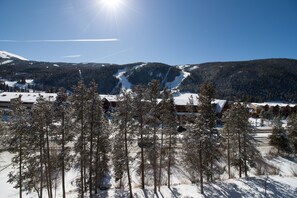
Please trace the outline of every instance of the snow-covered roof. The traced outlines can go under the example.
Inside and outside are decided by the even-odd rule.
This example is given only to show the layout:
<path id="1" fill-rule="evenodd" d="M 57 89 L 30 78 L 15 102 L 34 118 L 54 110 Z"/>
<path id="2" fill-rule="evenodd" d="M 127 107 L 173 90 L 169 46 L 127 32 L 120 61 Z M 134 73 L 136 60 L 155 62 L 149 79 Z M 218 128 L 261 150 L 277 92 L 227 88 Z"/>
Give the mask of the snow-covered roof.
<path id="1" fill-rule="evenodd" d="M 184 106 L 188 105 L 190 103 L 190 99 L 193 100 L 193 104 L 196 105 L 198 105 L 198 94 L 192 93 L 176 93 L 173 95 L 174 99 L 175 105 Z M 225 105 L 227 101 L 225 100 L 218 99 L 214 99 L 212 102 L 212 104 L 216 104 L 216 112 L 219 113 L 221 112 Z"/>
<path id="2" fill-rule="evenodd" d="M 34 80 L 32 79 L 27 79 L 24 81 L 28 84 L 33 84 L 34 82 Z"/>
<path id="3" fill-rule="evenodd" d="M 198 94 L 190 93 L 181 93 L 177 92 L 179 93 L 174 93 L 173 96 L 175 105 L 180 106 L 185 106 L 189 104 L 189 99 L 192 98 L 193 100 L 194 105 L 198 105 Z M 224 107 L 227 101 L 225 100 L 216 99 L 212 101 L 213 102 L 211 103 L 216 105 L 216 107 L 215 111 L 218 113 L 220 113 Z M 111 102 L 117 102 L 118 100 L 118 95 L 108 95 L 100 94 L 101 99 L 105 98 L 106 99 Z M 157 103 L 159 103 L 163 100 L 161 99 L 157 99 Z"/>
<path id="4" fill-rule="evenodd" d="M 18 81 L 5 81 L 5 84 L 9 86 L 10 87 L 15 87 L 15 85 L 16 85 Z"/>
<path id="5" fill-rule="evenodd" d="M 104 98 L 110 102 L 114 102 L 118 101 L 117 97 L 118 99 L 117 95 L 108 95 L 100 94 L 100 98 L 103 99 L 104 99 Z"/>
<path id="6" fill-rule="evenodd" d="M 57 99 L 56 98 L 57 94 L 55 93 L 43 93 L 45 92 L 38 93 L 20 92 L 4 92 L 0 94 L 0 102 L 10 102 L 11 100 L 12 99 L 17 98 L 21 96 L 21 98 L 22 102 L 27 103 L 36 103 L 37 99 L 38 98 L 42 96 L 44 98 L 49 101 L 53 101 Z"/>
<path id="7" fill-rule="evenodd" d="M 297 104 L 282 103 L 272 102 L 265 102 L 263 103 L 252 103 L 252 105 L 254 105 L 256 107 L 263 107 L 267 105 L 270 107 L 276 107 L 274 106 L 284 107 L 288 106 L 291 107 L 295 107 Z"/>

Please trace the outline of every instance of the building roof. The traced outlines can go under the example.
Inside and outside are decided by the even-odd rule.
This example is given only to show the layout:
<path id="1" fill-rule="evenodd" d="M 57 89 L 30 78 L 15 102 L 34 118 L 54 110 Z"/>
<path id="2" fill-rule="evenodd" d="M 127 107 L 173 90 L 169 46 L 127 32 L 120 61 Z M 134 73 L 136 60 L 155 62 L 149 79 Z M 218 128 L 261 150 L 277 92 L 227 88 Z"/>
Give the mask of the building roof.
<path id="1" fill-rule="evenodd" d="M 172 96 L 174 97 L 174 101 L 175 105 L 184 106 L 188 105 L 190 102 L 190 100 L 192 100 L 194 105 L 199 105 L 198 102 L 199 104 L 198 98 L 199 98 L 198 94 L 192 93 L 176 93 Z M 223 109 L 227 101 L 225 100 L 218 99 L 214 99 L 212 102 L 212 104 L 216 104 L 216 113 L 220 113 Z"/>
<path id="2" fill-rule="evenodd" d="M 57 94 L 55 93 L 46 93 L 42 92 L 40 93 L 34 92 L 36 93 L 24 92 L 3 92 L 1 93 L 0 94 L 0 102 L 9 102 L 12 100 L 10 99 L 19 98 L 21 95 L 21 101 L 25 103 L 36 103 L 37 99 L 40 97 L 46 98 L 44 99 L 50 101 L 55 101 L 56 99 Z"/>
<path id="3" fill-rule="evenodd" d="M 107 95 L 101 94 L 99 95 L 101 99 L 105 99 L 104 98 L 110 102 L 117 102 L 118 100 L 118 96 L 116 95 Z"/>
<path id="4" fill-rule="evenodd" d="M 295 107 L 297 104 L 282 103 L 272 102 L 266 102 L 262 103 L 252 103 L 252 105 L 254 105 L 256 107 L 263 107 L 267 105 L 267 106 L 272 107 L 277 107 L 275 106 L 284 107 L 288 106 L 291 107 Z"/>

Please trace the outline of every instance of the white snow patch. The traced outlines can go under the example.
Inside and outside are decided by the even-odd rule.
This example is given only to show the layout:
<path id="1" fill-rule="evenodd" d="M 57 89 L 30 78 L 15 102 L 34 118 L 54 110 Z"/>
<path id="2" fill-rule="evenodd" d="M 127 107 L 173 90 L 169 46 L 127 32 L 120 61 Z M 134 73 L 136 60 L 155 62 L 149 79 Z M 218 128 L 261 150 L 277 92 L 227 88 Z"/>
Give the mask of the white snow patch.
<path id="1" fill-rule="evenodd" d="M 143 64 L 137 66 L 133 69 L 138 69 L 142 67 L 147 65 L 147 63 L 143 63 Z"/>
<path id="2" fill-rule="evenodd" d="M 184 70 L 184 69 L 189 67 L 191 65 L 180 65 L 176 67 L 182 70 Z"/>
<path id="3" fill-rule="evenodd" d="M 14 61 L 12 60 L 8 60 L 1 62 L 0 65 L 3 65 L 8 64 Z"/>
<path id="4" fill-rule="evenodd" d="M 61 67 L 57 64 L 53 64 L 54 67 Z"/>
<path id="5" fill-rule="evenodd" d="M 126 72 L 126 68 L 118 70 L 118 72 L 113 76 L 116 77 L 118 80 L 119 78 L 119 84 L 120 82 L 122 87 L 120 88 L 123 90 L 131 90 L 132 84 L 130 83 L 125 75 Z"/>
<path id="6" fill-rule="evenodd" d="M 187 70 L 192 71 L 199 68 L 199 66 L 195 65 L 197 66 L 193 66 Z"/>
<path id="7" fill-rule="evenodd" d="M 9 86 L 10 87 L 15 87 L 15 86 L 17 83 L 17 81 L 5 81 L 5 84 Z"/>
<path id="8" fill-rule="evenodd" d="M 297 164 L 289 160 L 282 157 L 277 157 L 275 158 L 274 158 L 268 161 L 268 163 L 272 164 L 280 170 L 280 175 L 285 176 L 292 176 L 292 169 L 296 170 L 297 172 Z"/>
<path id="9" fill-rule="evenodd" d="M 33 84 L 34 82 L 34 80 L 32 79 L 27 79 L 24 81 L 28 84 Z"/>
<path id="10" fill-rule="evenodd" d="M 0 51 L 0 58 L 8 59 L 12 58 L 16 58 L 22 60 L 27 61 L 27 59 L 18 55 L 4 51 Z"/>
<path id="11" fill-rule="evenodd" d="M 182 71 L 180 75 L 175 77 L 174 81 L 170 82 L 168 82 L 166 83 L 166 87 L 170 89 L 175 89 L 179 87 L 182 81 L 190 75 L 190 73 L 188 72 Z"/>

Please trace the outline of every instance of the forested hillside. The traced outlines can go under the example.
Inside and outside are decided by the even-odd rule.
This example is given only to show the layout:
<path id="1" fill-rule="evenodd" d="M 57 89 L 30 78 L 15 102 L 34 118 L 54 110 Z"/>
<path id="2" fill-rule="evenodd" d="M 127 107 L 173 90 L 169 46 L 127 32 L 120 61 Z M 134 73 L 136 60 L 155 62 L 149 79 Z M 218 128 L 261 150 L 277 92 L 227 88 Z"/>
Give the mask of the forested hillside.
<path id="1" fill-rule="evenodd" d="M 180 87 L 181 91 L 189 91 L 194 92 L 198 91 L 196 85 L 209 80 L 215 84 L 218 98 L 222 98 L 230 100 L 249 101 L 269 101 L 273 100 L 282 101 L 282 100 L 289 101 L 297 101 L 297 60 L 283 59 L 266 59 L 264 60 L 247 61 L 237 62 L 225 62 L 207 63 L 196 65 L 195 69 L 191 70 L 194 67 L 189 67 L 191 75 L 183 81 Z"/>
<path id="2" fill-rule="evenodd" d="M 86 84 L 93 79 L 99 84 L 98 91 L 103 94 L 116 94 L 120 92 L 122 84 L 121 79 L 125 78 L 125 82 L 130 83 L 132 87 L 139 84 L 146 85 L 153 79 L 158 79 L 161 83 L 160 88 L 171 82 L 178 80 L 178 89 L 183 92 L 197 92 L 199 85 L 203 82 L 210 81 L 214 83 L 217 91 L 216 98 L 238 101 L 263 102 L 264 101 L 276 101 L 297 102 L 297 60 L 289 59 L 268 59 L 248 61 L 230 62 L 218 62 L 197 64 L 181 66 L 172 66 L 161 63 L 143 63 L 141 62 L 121 65 L 96 63 L 80 63 L 76 64 L 70 63 L 56 63 L 29 61 L 18 59 L 6 59 L 0 57 L 0 77 L 7 80 L 14 80 L 19 81 L 24 78 L 34 79 L 38 89 L 48 90 L 63 87 L 69 90 L 82 78 Z M 188 76 L 180 77 L 184 72 L 189 72 Z M 117 75 L 121 72 L 121 77 Z"/>

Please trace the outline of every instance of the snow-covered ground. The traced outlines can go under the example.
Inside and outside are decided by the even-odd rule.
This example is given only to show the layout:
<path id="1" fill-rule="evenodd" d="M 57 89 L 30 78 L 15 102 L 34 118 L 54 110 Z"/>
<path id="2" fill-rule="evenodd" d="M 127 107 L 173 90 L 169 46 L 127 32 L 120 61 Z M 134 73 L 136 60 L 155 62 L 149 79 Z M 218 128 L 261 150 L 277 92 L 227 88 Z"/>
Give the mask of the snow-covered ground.
<path id="1" fill-rule="evenodd" d="M 278 171 L 277 175 L 267 175 L 256 176 L 253 171 L 248 172 L 250 177 L 237 179 L 239 178 L 221 180 L 214 183 L 205 183 L 204 187 L 205 195 L 200 194 L 200 189 L 198 184 L 192 184 L 188 178 L 190 176 L 181 168 L 173 168 L 172 181 L 173 185 L 169 189 L 166 185 L 162 186 L 157 196 L 153 194 L 153 186 L 147 187 L 144 192 L 140 187 L 140 182 L 135 170 L 132 171 L 133 191 L 134 197 L 138 198 L 157 197 L 193 198 L 206 197 L 265 197 L 265 181 L 266 183 L 266 193 L 267 197 L 284 197 L 295 198 L 297 191 L 297 177 L 292 176 L 292 169 L 297 170 L 297 163 L 282 157 L 276 157 L 272 158 L 265 158 L 265 160 L 269 165 L 273 165 Z M 13 155 L 7 152 L 0 152 L 0 187 L 1 197 L 5 197 L 9 198 L 18 197 L 18 190 L 13 188 L 12 184 L 7 183 L 7 175 L 12 169 L 10 161 Z M 71 169 L 66 175 L 66 180 L 67 197 L 73 198 L 78 196 L 75 184 L 76 178 L 79 178 L 79 170 Z M 112 179 L 112 187 L 107 191 L 101 191 L 99 197 L 129 197 L 128 189 L 123 190 L 115 189 L 115 183 Z M 61 184 L 58 180 L 56 192 L 55 190 L 56 197 L 61 197 Z M 28 198 L 30 197 L 35 198 L 38 196 L 34 193 L 28 194 L 24 192 L 23 197 Z M 237 174 L 235 170 L 234 174 L 237 178 Z M 44 191 L 45 198 L 47 194 L 46 191 Z M 264 155 L 268 154 L 264 151 Z"/>
<path id="2" fill-rule="evenodd" d="M 8 173 L 12 171 L 11 160 L 13 156 L 13 155 L 8 152 L 1 152 L 0 155 L 0 197 L 7 198 L 12 198 L 19 197 L 19 190 L 14 188 L 13 189 L 13 184 L 7 183 L 8 177 L 7 178 Z M 78 197 L 77 196 L 75 181 L 79 174 L 78 170 L 71 169 L 71 170 L 66 173 L 66 181 L 67 197 L 74 198 Z M 62 197 L 61 186 L 60 188 L 61 184 L 60 181 L 57 181 L 57 187 L 58 185 L 56 192 L 54 189 L 53 193 L 56 194 L 56 197 Z M 23 191 L 23 197 L 26 198 L 33 198 L 38 197 L 36 193 L 25 194 L 27 193 Z M 45 189 L 44 192 L 45 197 L 47 197 L 47 193 Z"/>
<path id="3" fill-rule="evenodd" d="M 295 176 L 297 172 L 297 167 L 296 158 L 272 157 L 270 154 L 271 147 L 267 143 L 267 138 L 270 133 L 259 130 L 255 137 L 261 139 L 266 140 L 258 144 L 258 148 L 264 158 L 264 161 L 272 172 L 266 171 L 268 175 L 258 175 L 256 169 L 251 169 L 248 174 L 249 178 L 238 178 L 238 171 L 233 166 L 230 171 L 235 177 L 229 180 L 225 172 L 221 177 L 221 180 L 214 183 L 204 183 L 204 195 L 201 194 L 199 184 L 191 184 L 190 176 L 179 161 L 172 171 L 171 179 L 172 185 L 170 189 L 166 185 L 166 170 L 162 178 L 162 185 L 158 195 L 154 195 L 152 182 L 145 190 L 140 189 L 140 177 L 136 172 L 138 161 L 134 160 L 131 165 L 131 173 L 133 184 L 133 195 L 137 198 L 143 198 L 160 197 L 165 198 L 169 197 L 180 198 L 219 197 L 265 197 L 265 184 L 266 186 L 266 197 L 284 197 L 295 198 L 297 194 L 297 177 Z M 6 182 L 8 173 L 12 170 L 11 161 L 13 155 L 7 152 L 0 152 L 0 187 L 1 197 L 18 197 L 18 190 L 13 188 L 13 185 Z M 72 198 L 77 197 L 76 179 L 79 178 L 79 170 L 72 168 L 66 175 L 66 183 L 67 197 Z M 116 189 L 116 182 L 112 178 L 110 181 L 111 187 L 108 191 L 101 191 L 99 197 L 128 197 L 129 193 L 127 186 L 124 190 Z M 56 197 L 61 197 L 61 182 L 57 181 Z M 135 159 L 139 148 L 136 146 L 131 149 L 131 158 Z M 28 198 L 37 198 L 37 193 L 26 194 L 24 191 L 23 197 Z M 147 174 L 145 179 L 149 179 L 152 175 Z M 46 190 L 44 192 L 45 198 L 47 195 Z M 227 163 L 222 161 L 222 164 Z M 124 178 L 124 183 L 126 183 Z"/>

